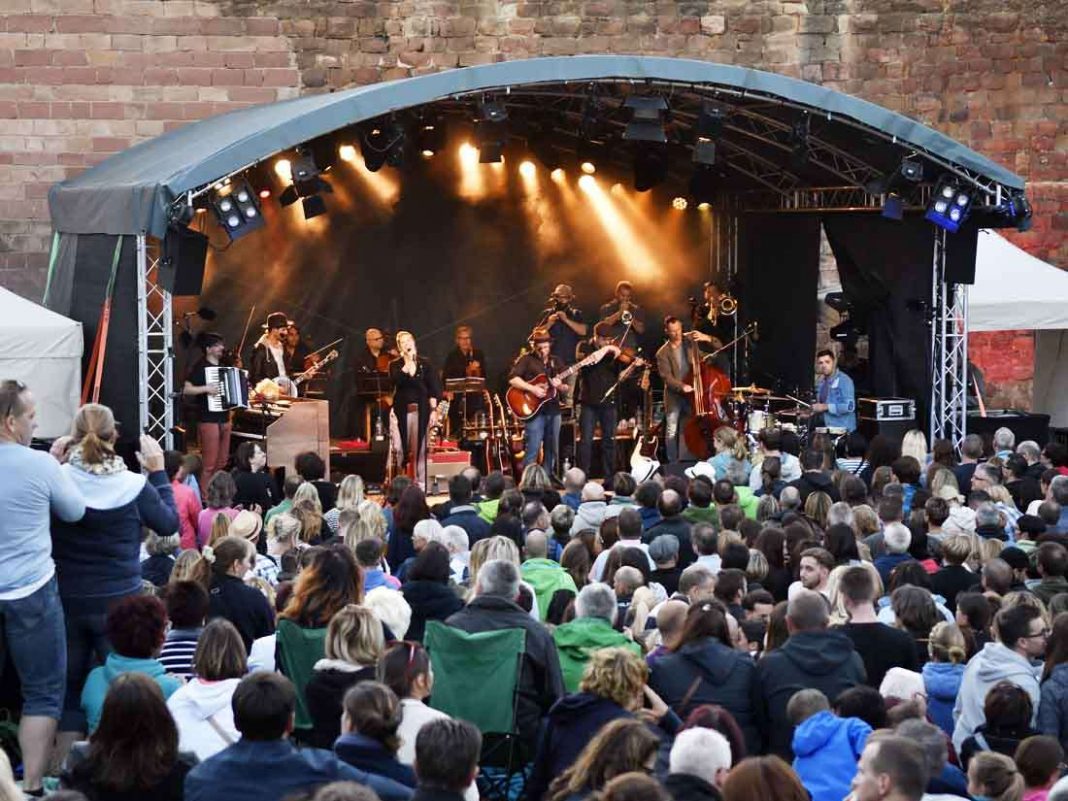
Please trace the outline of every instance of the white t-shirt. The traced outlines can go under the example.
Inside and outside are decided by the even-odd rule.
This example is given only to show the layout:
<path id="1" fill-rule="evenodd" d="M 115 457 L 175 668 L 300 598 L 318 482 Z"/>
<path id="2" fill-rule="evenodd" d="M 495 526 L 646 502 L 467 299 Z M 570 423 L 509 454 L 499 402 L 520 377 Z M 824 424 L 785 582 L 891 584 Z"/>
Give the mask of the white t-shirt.
<path id="1" fill-rule="evenodd" d="M 650 570 L 655 572 L 656 566 L 652 558 L 648 556 L 648 545 L 638 540 L 627 540 L 629 541 L 618 540 L 612 549 L 604 550 L 597 556 L 591 569 L 590 578 L 594 581 L 601 582 L 609 554 L 613 549 L 621 547 L 634 547 L 639 548 L 645 552 L 649 563 Z"/>
<path id="2" fill-rule="evenodd" d="M 284 348 L 281 344 L 274 346 L 267 342 L 265 342 L 266 347 L 274 360 L 278 368 L 278 373 L 279 377 L 287 377 L 287 373 L 285 361 Z"/>
<path id="3" fill-rule="evenodd" d="M 404 765 L 413 765 L 415 758 L 415 743 L 418 732 L 426 724 L 437 719 L 449 719 L 448 715 L 438 710 L 431 708 L 421 701 L 409 698 L 401 699 L 402 714 L 401 723 L 398 729 L 397 734 L 401 743 L 396 755 L 397 760 Z M 479 795 L 476 784 L 472 783 L 467 789 L 464 794 L 465 801 L 478 801 Z"/>

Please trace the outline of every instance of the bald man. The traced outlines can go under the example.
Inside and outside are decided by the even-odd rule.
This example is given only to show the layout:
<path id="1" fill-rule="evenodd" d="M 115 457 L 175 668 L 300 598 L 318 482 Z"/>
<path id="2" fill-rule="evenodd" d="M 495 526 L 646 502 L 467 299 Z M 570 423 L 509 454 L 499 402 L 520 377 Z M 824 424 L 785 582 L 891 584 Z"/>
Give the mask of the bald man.
<path id="1" fill-rule="evenodd" d="M 667 653 L 669 649 L 682 630 L 689 607 L 685 601 L 674 599 L 670 599 L 659 606 L 655 613 L 656 627 L 660 636 L 660 643 L 646 658 L 647 664 L 651 667 L 660 658 Z"/>
<path id="2" fill-rule="evenodd" d="M 375 390 L 374 382 L 365 380 L 377 374 L 388 372 L 388 364 L 392 357 L 385 348 L 385 337 L 382 329 L 370 328 L 365 331 L 365 348 L 360 350 L 353 360 L 353 367 L 356 378 L 357 388 L 360 393 L 355 400 L 356 430 L 367 428 L 363 433 L 367 440 L 371 439 L 374 428 L 374 421 L 383 410 L 379 404 L 366 394 Z M 387 379 L 383 381 L 380 388 L 383 395 L 388 393 L 392 388 Z M 388 430 L 383 416 L 383 429 Z"/>
<path id="3" fill-rule="evenodd" d="M 551 355 L 556 356 L 566 367 L 576 362 L 576 349 L 581 339 L 587 336 L 588 326 L 583 320 L 583 312 L 574 305 L 575 296 L 571 286 L 566 284 L 559 284 L 554 288 L 550 301 L 550 306 L 545 311 L 545 321 L 544 326 L 548 328 L 552 338 Z"/>

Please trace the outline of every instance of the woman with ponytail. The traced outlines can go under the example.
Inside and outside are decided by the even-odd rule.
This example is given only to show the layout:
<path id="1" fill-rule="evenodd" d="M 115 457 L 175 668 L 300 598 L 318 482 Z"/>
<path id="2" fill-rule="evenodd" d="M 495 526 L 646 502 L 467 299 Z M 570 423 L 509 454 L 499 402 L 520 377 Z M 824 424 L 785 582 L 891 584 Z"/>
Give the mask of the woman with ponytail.
<path id="1" fill-rule="evenodd" d="M 118 430 L 111 410 L 100 404 L 86 404 L 75 415 L 71 436 L 61 444 L 65 463 L 62 468 L 86 499 L 86 515 L 76 524 L 52 518 L 53 554 L 66 621 L 67 647 L 67 679 L 64 709 L 60 722 L 60 733 L 85 733 L 86 723 L 79 698 L 88 672 L 103 661 L 111 650 L 105 631 L 107 613 L 119 600 L 142 592 L 140 549 L 143 526 L 164 537 L 178 533 L 179 523 L 173 492 L 165 470 L 163 451 L 154 439 L 142 435 L 139 457 L 144 472 L 131 472 L 115 451 Z"/>
<path id="2" fill-rule="evenodd" d="M 963 677 L 967 656 L 964 635 L 957 625 L 942 621 L 936 624 L 930 631 L 928 642 L 929 661 L 923 665 L 922 674 L 928 699 L 927 704 L 929 718 L 951 737 L 954 727 L 953 710 Z"/>
<path id="3" fill-rule="evenodd" d="M 967 773 L 969 794 L 976 799 L 982 798 L 988 801 L 1022 801 L 1025 788 L 1025 782 L 1012 759 L 1005 755 L 989 751 L 984 751 L 975 755 L 970 762 Z"/>
<path id="4" fill-rule="evenodd" d="M 721 426 L 713 432 L 713 446 L 716 454 L 709 461 L 715 470 L 715 480 L 722 480 L 728 478 L 728 469 L 733 461 L 743 462 L 748 467 L 750 464 L 749 457 L 744 438 L 739 437 L 736 431 L 728 426 Z"/>

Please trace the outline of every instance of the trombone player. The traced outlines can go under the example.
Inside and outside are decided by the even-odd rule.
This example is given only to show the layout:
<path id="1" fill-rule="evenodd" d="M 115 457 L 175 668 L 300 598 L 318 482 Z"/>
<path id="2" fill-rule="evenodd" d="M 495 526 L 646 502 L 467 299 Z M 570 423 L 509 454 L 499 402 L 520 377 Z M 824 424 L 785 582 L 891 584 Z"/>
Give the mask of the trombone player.
<path id="1" fill-rule="evenodd" d="M 616 286 L 613 300 L 600 307 L 599 320 L 610 326 L 612 338 L 617 339 L 623 335 L 628 325 L 632 328 L 635 335 L 640 337 L 645 331 L 645 317 L 644 310 L 633 301 L 633 287 L 631 282 L 623 280 L 618 282 Z"/>
<path id="2" fill-rule="evenodd" d="M 693 329 L 710 337 L 708 343 L 702 347 L 702 351 L 713 352 L 723 347 L 724 343 L 729 342 L 734 338 L 733 334 L 738 303 L 735 298 L 721 289 L 714 281 L 707 281 L 703 288 L 703 304 L 693 306 Z M 727 353 L 721 353 L 712 362 L 720 369 L 729 373 Z"/>

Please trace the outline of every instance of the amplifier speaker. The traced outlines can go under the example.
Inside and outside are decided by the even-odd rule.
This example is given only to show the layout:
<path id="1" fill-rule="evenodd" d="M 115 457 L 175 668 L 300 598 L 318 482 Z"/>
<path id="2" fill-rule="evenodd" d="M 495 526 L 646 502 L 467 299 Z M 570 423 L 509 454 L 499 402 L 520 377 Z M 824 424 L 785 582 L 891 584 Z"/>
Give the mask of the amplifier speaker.
<path id="1" fill-rule="evenodd" d="M 913 428 L 917 428 L 917 422 L 913 420 L 878 421 L 868 418 L 859 418 L 858 423 L 858 429 L 869 441 L 876 435 L 881 435 L 899 443 L 903 440 L 904 434 Z"/>
<path id="2" fill-rule="evenodd" d="M 158 274 L 158 283 L 169 293 L 176 296 L 200 295 L 202 289 L 208 244 L 208 237 L 198 232 L 182 227 L 170 226 L 163 241 L 163 252 Z"/>

